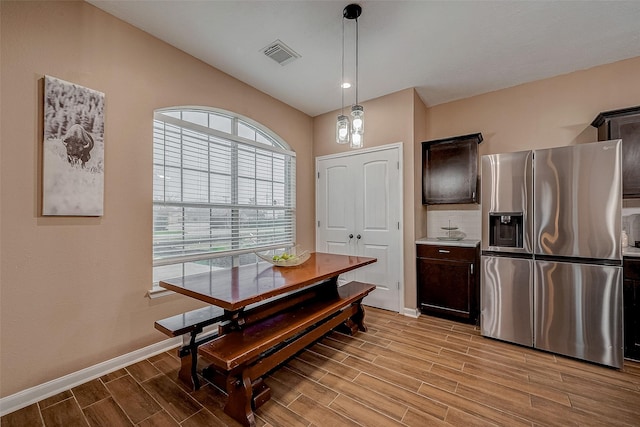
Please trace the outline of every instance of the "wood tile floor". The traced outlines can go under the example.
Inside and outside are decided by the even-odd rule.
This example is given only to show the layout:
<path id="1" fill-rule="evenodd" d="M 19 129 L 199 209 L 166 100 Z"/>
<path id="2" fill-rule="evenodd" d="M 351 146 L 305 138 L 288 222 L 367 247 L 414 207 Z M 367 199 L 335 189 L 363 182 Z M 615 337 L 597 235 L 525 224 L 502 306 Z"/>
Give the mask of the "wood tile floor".
<path id="1" fill-rule="evenodd" d="M 366 320 L 370 330 L 352 337 L 334 332 L 271 374 L 266 380 L 272 391 L 272 399 L 256 411 L 259 426 L 487 426 L 640 426 L 640 363 L 626 362 L 623 370 L 619 371 L 481 337 L 476 327 L 426 316 L 415 319 L 376 309 L 367 309 Z M 185 427 L 238 425 L 222 412 L 223 396 L 209 385 L 191 393 L 173 382 L 180 364 L 173 351 L 156 356 L 54 396 L 2 417 L 1 427 L 26 426 L 181 426 Z"/>

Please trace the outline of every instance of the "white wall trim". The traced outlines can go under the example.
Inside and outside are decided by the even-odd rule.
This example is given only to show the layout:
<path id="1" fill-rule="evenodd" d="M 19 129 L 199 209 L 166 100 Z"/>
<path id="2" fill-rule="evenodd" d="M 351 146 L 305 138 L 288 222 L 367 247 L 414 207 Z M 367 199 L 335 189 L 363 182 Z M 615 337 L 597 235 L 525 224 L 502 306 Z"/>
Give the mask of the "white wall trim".
<path id="1" fill-rule="evenodd" d="M 182 337 L 175 337 L 160 342 L 134 351 L 81 370 L 30 388 L 0 399 L 0 417 L 10 413 L 74 387 L 145 359 L 172 349 L 182 344 Z"/>
<path id="2" fill-rule="evenodd" d="M 417 309 L 404 307 L 402 314 L 408 317 L 417 318 L 420 316 L 420 311 Z"/>
<path id="3" fill-rule="evenodd" d="M 315 157 L 316 167 L 316 172 L 318 169 L 318 162 L 322 160 L 329 159 L 351 156 L 355 154 L 360 154 L 396 148 L 400 148 L 400 158 L 401 164 L 403 159 L 402 154 L 403 146 L 403 142 L 396 142 L 383 145 L 347 151 L 331 154 L 319 156 Z"/>
<path id="4" fill-rule="evenodd" d="M 176 292 L 170 290 L 159 287 L 154 285 L 154 287 L 150 290 L 149 290 L 147 294 L 148 298 L 153 299 L 170 295 L 174 295 L 175 293 Z"/>

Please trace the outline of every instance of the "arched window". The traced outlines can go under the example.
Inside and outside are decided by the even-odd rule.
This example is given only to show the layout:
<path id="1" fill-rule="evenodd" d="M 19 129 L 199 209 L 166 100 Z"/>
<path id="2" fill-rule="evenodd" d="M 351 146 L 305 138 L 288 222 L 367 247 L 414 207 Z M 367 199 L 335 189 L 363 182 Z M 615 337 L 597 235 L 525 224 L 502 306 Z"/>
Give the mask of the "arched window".
<path id="1" fill-rule="evenodd" d="M 264 126 L 231 112 L 208 108 L 182 107 L 157 110 L 154 115 L 153 244 L 154 283 L 166 278 L 209 271 L 216 268 L 236 266 L 257 262 L 255 251 L 291 246 L 295 240 L 295 154 L 284 141 Z"/>

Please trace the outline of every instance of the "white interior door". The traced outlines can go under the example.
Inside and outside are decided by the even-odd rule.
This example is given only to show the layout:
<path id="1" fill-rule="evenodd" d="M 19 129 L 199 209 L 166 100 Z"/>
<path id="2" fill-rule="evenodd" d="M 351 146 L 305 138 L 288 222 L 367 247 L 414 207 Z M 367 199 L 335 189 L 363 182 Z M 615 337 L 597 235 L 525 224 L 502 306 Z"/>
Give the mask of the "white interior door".
<path id="1" fill-rule="evenodd" d="M 353 216 L 354 206 L 349 197 L 351 192 L 346 187 L 350 186 L 350 167 L 351 159 L 345 157 L 319 162 L 321 169 L 317 171 L 318 183 L 316 190 L 316 219 L 318 223 L 318 233 L 322 239 L 316 241 L 316 251 L 346 255 L 351 254 L 348 235 L 354 229 L 354 220 Z"/>
<path id="2" fill-rule="evenodd" d="M 402 216 L 401 151 L 399 144 L 345 155 L 318 157 L 317 162 L 316 217 L 317 221 L 316 250 L 325 252 L 376 257 L 378 262 L 340 276 L 340 282 L 355 280 L 376 284 L 376 289 L 364 301 L 367 305 L 397 311 L 401 309 L 403 291 L 402 280 L 403 265 L 401 220 Z"/>

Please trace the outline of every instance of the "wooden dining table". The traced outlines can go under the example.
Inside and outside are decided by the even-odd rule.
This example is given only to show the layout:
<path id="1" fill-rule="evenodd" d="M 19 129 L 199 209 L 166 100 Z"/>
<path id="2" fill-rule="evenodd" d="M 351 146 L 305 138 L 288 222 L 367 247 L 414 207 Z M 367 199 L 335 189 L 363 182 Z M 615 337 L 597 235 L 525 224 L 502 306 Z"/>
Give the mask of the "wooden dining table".
<path id="1" fill-rule="evenodd" d="M 160 281 L 162 287 L 224 309 L 218 329 L 218 340 L 225 341 L 224 350 L 229 349 L 235 335 L 240 335 L 245 328 L 249 331 L 260 327 L 260 322 L 267 324 L 273 329 L 273 319 L 291 317 L 302 323 L 301 314 L 290 314 L 296 310 L 305 316 L 316 309 L 320 312 L 333 303 L 331 317 L 345 311 L 346 306 L 352 307 L 349 316 L 341 314 L 350 323 L 353 331 L 366 329 L 361 301 L 376 286 L 353 281 L 348 286 L 338 287 L 338 275 L 375 263 L 376 258 L 313 252 L 307 261 L 297 266 L 281 267 L 265 262 L 218 270 Z M 301 323 L 295 331 L 286 325 L 282 329 L 288 331 L 268 341 L 256 339 L 254 348 L 253 339 L 242 338 L 247 342 L 240 355 L 250 363 L 256 363 L 259 354 L 265 354 L 264 346 L 275 347 L 286 344 L 313 329 Z M 249 407 L 248 402 L 233 403 L 235 392 L 226 389 L 230 399 L 224 410 L 245 425 L 254 425 L 252 409 L 269 399 L 270 391 L 266 398 L 254 399 Z M 215 384 L 220 387 L 229 389 L 230 377 L 238 374 L 238 369 L 219 363 L 218 369 L 225 372 L 227 383 Z M 283 357 L 275 359 L 274 367 L 291 355 L 283 351 Z M 350 297 L 348 304 L 338 307 L 335 303 Z M 195 356 L 191 364 L 194 375 L 197 362 Z M 250 378 L 254 383 L 254 394 L 265 394 L 256 392 L 256 379 Z M 236 363 L 237 358 L 226 363 Z M 344 291 L 350 287 L 356 290 Z M 253 351 L 255 357 L 249 358 Z M 245 405 L 240 409 L 234 408 Z"/>
<path id="2" fill-rule="evenodd" d="M 229 313 L 229 317 L 241 312 L 250 305 L 329 280 L 336 286 L 339 275 L 376 262 L 376 258 L 313 252 L 307 261 L 300 265 L 291 267 L 277 266 L 264 262 L 225 269 L 213 270 L 209 272 L 183 276 L 160 281 L 159 286 L 173 291 L 222 308 Z"/>

